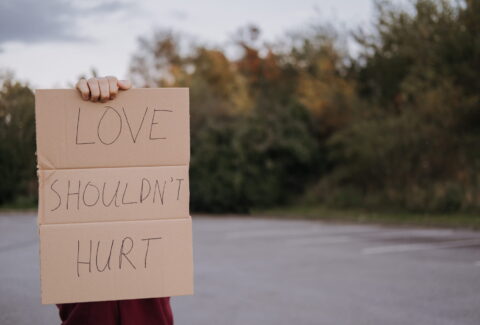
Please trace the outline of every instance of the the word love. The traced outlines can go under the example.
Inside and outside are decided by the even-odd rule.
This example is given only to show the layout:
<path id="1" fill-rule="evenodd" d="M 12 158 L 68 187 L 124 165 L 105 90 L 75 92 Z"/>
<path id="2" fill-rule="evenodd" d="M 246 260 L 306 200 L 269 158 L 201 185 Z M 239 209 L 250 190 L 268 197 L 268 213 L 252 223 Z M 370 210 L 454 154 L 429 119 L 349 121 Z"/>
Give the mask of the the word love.
<path id="1" fill-rule="evenodd" d="M 123 133 L 127 133 L 132 142 L 136 143 L 141 134 L 148 140 L 164 140 L 168 137 L 163 133 L 160 126 L 160 121 L 168 118 L 168 114 L 174 111 L 170 109 L 161 109 L 146 107 L 144 111 L 138 110 L 129 110 L 137 114 L 137 118 L 128 115 L 125 107 L 116 108 L 112 106 L 105 106 L 103 113 L 99 115 L 92 122 L 92 118 L 87 119 L 89 124 L 93 122 L 97 128 L 94 134 L 91 127 L 85 127 L 86 121 L 82 120 L 82 108 L 79 106 L 76 123 L 75 145 L 90 145 L 98 143 L 106 145 L 111 145 L 118 141 Z M 139 121 L 135 126 L 134 120 Z"/>

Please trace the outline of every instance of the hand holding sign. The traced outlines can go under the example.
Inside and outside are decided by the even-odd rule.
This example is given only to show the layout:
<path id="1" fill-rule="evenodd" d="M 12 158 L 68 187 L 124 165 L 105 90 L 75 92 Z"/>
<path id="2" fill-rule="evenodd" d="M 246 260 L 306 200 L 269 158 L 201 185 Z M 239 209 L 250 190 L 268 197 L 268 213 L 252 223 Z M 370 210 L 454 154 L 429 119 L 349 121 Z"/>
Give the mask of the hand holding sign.
<path id="1" fill-rule="evenodd" d="M 105 102 L 110 99 L 111 100 L 115 98 L 119 90 L 127 90 L 131 88 L 131 83 L 127 80 L 119 80 L 115 77 L 111 76 L 100 78 L 80 79 L 76 87 L 79 91 L 81 95 L 84 100 L 91 100 L 92 102 L 96 102 L 100 100 L 101 102 Z"/>

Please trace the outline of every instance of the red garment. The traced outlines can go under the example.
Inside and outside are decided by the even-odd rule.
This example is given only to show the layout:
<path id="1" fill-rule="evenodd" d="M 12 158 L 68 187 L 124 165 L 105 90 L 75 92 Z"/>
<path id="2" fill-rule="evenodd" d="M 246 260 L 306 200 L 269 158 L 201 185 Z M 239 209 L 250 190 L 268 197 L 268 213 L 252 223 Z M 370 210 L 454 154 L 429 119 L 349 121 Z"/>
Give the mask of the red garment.
<path id="1" fill-rule="evenodd" d="M 62 321 L 62 325 L 149 325 L 173 325 L 173 316 L 170 304 L 170 298 L 153 298 L 149 299 L 141 299 L 113 301 L 80 303 L 62 304 L 58 305 L 60 317 Z"/>

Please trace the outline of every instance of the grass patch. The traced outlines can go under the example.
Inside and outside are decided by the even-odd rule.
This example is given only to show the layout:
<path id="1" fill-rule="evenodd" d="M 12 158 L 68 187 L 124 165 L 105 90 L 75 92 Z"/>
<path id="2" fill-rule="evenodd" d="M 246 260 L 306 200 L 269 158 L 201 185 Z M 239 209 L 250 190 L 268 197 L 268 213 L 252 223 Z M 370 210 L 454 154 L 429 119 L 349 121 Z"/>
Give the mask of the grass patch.
<path id="1" fill-rule="evenodd" d="M 315 220 L 319 220 L 327 222 L 339 222 L 365 224 L 374 224 L 404 226 L 427 227 L 452 228 L 462 228 L 480 230 L 480 215 L 455 213 L 447 214 L 421 213 L 390 211 L 372 211 L 361 209 L 335 209 L 319 205 L 295 205 L 270 209 L 253 211 L 253 215 L 259 215 L 269 217 L 294 218 Z"/>

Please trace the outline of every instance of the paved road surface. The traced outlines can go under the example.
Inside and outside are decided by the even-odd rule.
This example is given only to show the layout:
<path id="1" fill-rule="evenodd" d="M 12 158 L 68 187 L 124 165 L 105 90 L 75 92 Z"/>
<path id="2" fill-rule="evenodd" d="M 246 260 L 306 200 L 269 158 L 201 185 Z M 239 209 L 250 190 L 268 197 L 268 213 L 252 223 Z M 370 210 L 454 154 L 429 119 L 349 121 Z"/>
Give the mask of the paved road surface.
<path id="1" fill-rule="evenodd" d="M 480 324 L 480 233 L 448 230 L 428 230 L 369 226 L 324 224 L 319 222 L 275 220 L 247 218 L 216 218 L 196 217 L 194 221 L 194 230 L 196 274 L 196 294 L 192 297 L 178 297 L 172 299 L 177 325 L 293 324 L 376 325 L 402 324 L 445 325 Z M 55 307 L 39 305 L 38 250 L 34 215 L 1 215 L 0 223 L 0 324 L 58 324 Z"/>

